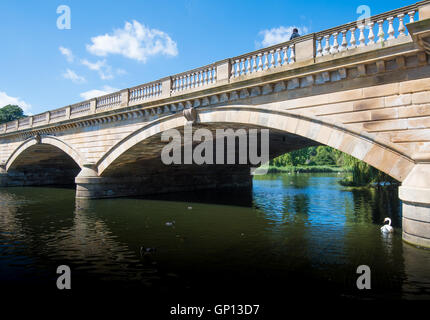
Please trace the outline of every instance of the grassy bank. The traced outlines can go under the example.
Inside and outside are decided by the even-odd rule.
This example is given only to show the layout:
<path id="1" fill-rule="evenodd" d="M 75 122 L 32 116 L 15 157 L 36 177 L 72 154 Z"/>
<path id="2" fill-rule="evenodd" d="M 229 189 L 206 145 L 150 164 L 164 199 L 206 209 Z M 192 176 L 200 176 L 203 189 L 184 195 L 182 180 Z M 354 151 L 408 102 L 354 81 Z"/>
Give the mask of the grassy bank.
<path id="1" fill-rule="evenodd" d="M 300 166 L 269 166 L 268 173 L 290 173 L 294 172 L 305 173 L 331 173 L 346 172 L 345 168 L 339 167 L 340 166 L 318 165 L 310 165 L 302 166 L 298 165 Z"/>

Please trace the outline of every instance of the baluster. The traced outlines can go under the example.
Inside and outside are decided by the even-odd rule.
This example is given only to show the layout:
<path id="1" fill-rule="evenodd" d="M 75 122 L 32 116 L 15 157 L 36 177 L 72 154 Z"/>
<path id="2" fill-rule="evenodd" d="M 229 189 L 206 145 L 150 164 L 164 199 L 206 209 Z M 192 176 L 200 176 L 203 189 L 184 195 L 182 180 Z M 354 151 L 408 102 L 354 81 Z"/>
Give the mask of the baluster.
<path id="1" fill-rule="evenodd" d="M 238 59 L 236 61 L 236 70 L 235 77 L 241 76 L 240 75 L 241 70 L 240 61 L 242 60 Z"/>
<path id="2" fill-rule="evenodd" d="M 250 74 L 251 72 L 251 57 L 247 57 L 247 74 Z"/>
<path id="3" fill-rule="evenodd" d="M 287 65 L 288 63 L 288 46 L 286 46 L 282 48 L 283 52 L 283 65 Z"/>
<path id="4" fill-rule="evenodd" d="M 381 43 L 385 41 L 385 34 L 383 28 L 383 26 L 384 20 L 379 20 L 377 21 L 378 27 L 378 42 L 382 42 Z"/>
<path id="5" fill-rule="evenodd" d="M 364 47 L 365 45 L 364 26 L 365 28 L 364 24 L 360 24 L 359 27 L 359 33 L 360 31 L 359 40 L 359 47 Z"/>
<path id="6" fill-rule="evenodd" d="M 201 86 L 204 86 L 206 82 L 206 70 L 202 70 L 201 73 Z"/>
<path id="7" fill-rule="evenodd" d="M 333 33 L 333 40 L 332 53 L 336 53 L 340 50 L 338 50 L 339 46 L 338 41 L 338 32 L 334 32 L 336 33 Z"/>
<path id="8" fill-rule="evenodd" d="M 235 62 L 236 61 L 232 60 L 231 65 L 231 78 L 234 78 L 235 76 Z"/>
<path id="9" fill-rule="evenodd" d="M 392 17 L 391 17 L 387 18 L 387 19 L 389 23 L 388 33 L 389 37 L 388 35 L 388 40 L 396 39 L 395 38 L 394 34 L 395 32 L 393 25 L 393 20 L 394 18 Z"/>
<path id="10" fill-rule="evenodd" d="M 212 83 L 213 77 L 212 72 L 212 68 L 210 68 L 209 71 L 209 83 Z"/>
<path id="11" fill-rule="evenodd" d="M 324 36 L 325 40 L 325 44 L 324 51 L 323 55 L 329 55 L 330 53 L 330 42 L 329 44 L 330 35 L 326 35 Z"/>
<path id="12" fill-rule="evenodd" d="M 274 68 L 275 66 L 275 50 L 271 50 L 270 53 L 271 57 L 270 62 L 270 68 Z"/>
<path id="13" fill-rule="evenodd" d="M 259 58 L 258 66 L 258 70 L 256 71 L 262 71 L 263 69 L 262 54 L 260 53 L 258 53 L 258 60 Z"/>
<path id="14" fill-rule="evenodd" d="M 415 11 L 412 11 L 408 12 L 409 19 L 409 23 L 413 23 L 414 21 L 414 19 Z"/>
<path id="15" fill-rule="evenodd" d="M 201 83 L 201 77 L 200 79 L 201 71 L 199 71 L 195 73 L 196 81 L 196 87 L 200 87 Z"/>
<path id="16" fill-rule="evenodd" d="M 192 73 L 192 88 L 195 88 L 196 87 L 196 83 L 197 73 Z"/>
<path id="17" fill-rule="evenodd" d="M 206 84 L 208 85 L 210 82 L 210 78 L 209 78 L 211 74 L 212 69 L 210 67 L 208 70 L 207 68 L 206 75 Z"/>
<path id="18" fill-rule="evenodd" d="M 350 43 L 350 47 L 351 49 L 356 48 L 356 39 L 355 34 L 356 28 L 354 27 L 350 29 L 351 34 Z"/>
<path id="19" fill-rule="evenodd" d="M 369 29 L 368 40 L 369 38 L 368 45 L 375 44 L 375 40 L 374 42 L 375 37 L 373 29 L 374 25 L 374 22 L 370 21 L 368 24 Z"/>
<path id="20" fill-rule="evenodd" d="M 347 41 L 346 36 L 347 30 L 343 30 L 341 31 L 342 37 L 342 42 L 339 50 L 340 52 L 348 50 L 347 49 Z"/>
<path id="21" fill-rule="evenodd" d="M 183 78 L 184 82 L 184 90 L 187 90 L 188 88 L 188 83 L 189 83 L 188 79 L 188 75 L 184 75 L 184 80 Z"/>
<path id="22" fill-rule="evenodd" d="M 264 70 L 267 70 L 268 68 L 269 63 L 268 56 L 269 52 L 265 51 L 267 52 L 264 52 Z"/>
<path id="23" fill-rule="evenodd" d="M 243 57 L 241 61 L 242 63 L 242 67 L 241 74 L 244 75 L 246 71 L 246 68 L 245 63 L 246 59 L 244 58 Z"/>
<path id="24" fill-rule="evenodd" d="M 323 55 L 322 52 L 322 46 L 321 41 L 322 43 L 322 37 L 318 37 L 317 40 L 317 54 L 316 56 L 318 57 Z"/>
<path id="25" fill-rule="evenodd" d="M 406 35 L 405 32 L 404 18 L 405 15 L 404 14 L 400 14 L 397 16 L 399 20 L 399 29 L 398 27 L 399 36 L 404 36 Z"/>
<path id="26" fill-rule="evenodd" d="M 291 48 L 290 59 L 289 64 L 293 64 L 295 61 L 295 44 L 293 44 L 289 47 Z"/>
<path id="27" fill-rule="evenodd" d="M 277 66 L 280 67 L 282 62 L 281 55 L 281 48 L 277 48 L 279 49 L 276 49 L 277 57 Z"/>
<path id="28" fill-rule="evenodd" d="M 213 83 L 216 83 L 217 75 L 217 71 L 215 67 L 213 67 Z"/>
<path id="29" fill-rule="evenodd" d="M 253 60 L 252 72 L 256 72 L 257 70 L 257 57 L 255 54 L 252 58 Z"/>

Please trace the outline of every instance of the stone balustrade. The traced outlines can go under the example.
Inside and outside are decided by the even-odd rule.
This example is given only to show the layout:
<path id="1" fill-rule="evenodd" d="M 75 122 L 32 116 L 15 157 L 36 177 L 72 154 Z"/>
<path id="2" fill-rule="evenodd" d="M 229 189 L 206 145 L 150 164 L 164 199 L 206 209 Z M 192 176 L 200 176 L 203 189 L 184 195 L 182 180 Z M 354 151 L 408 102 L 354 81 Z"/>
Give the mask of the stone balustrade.
<path id="1" fill-rule="evenodd" d="M 215 65 L 210 65 L 190 71 L 176 75 L 171 78 L 171 83 L 172 93 L 176 93 L 196 88 L 207 86 L 207 85 L 216 83 L 217 74 Z"/>
<path id="2" fill-rule="evenodd" d="M 162 94 L 162 84 L 160 81 L 156 81 L 156 82 L 145 84 L 129 89 L 129 102 L 139 102 L 157 98 Z"/>
<path id="3" fill-rule="evenodd" d="M 116 92 L 111 94 L 96 98 L 96 109 L 104 109 L 104 110 L 112 108 L 121 104 L 121 94 L 120 92 Z"/>
<path id="4" fill-rule="evenodd" d="M 69 106 L 11 122 L 0 126 L 0 133 L 7 133 L 45 125 L 50 123 L 87 116 L 87 115 L 124 107 L 131 105 L 136 106 L 150 101 L 167 98 L 205 89 L 213 85 L 222 85 L 231 81 L 240 81 L 249 76 L 262 74 L 267 71 L 274 72 L 282 71 L 288 68 L 294 68 L 298 61 L 318 60 L 318 58 L 327 56 L 336 59 L 336 54 L 357 48 L 366 47 L 371 50 L 373 45 L 376 49 L 382 46 L 386 47 L 396 44 L 395 39 L 407 39 L 407 33 L 406 24 L 419 21 L 419 8 L 430 5 L 430 0 L 426 0 L 401 8 L 380 14 L 361 21 L 356 21 L 319 32 L 307 35 L 282 43 L 239 56 L 224 60 L 196 69 L 178 74 L 159 80 L 92 99 Z"/>
<path id="5" fill-rule="evenodd" d="M 387 41 L 396 39 L 407 35 L 407 31 L 405 26 L 406 22 L 412 23 L 418 19 L 418 13 L 419 3 L 413 5 L 394 10 L 365 19 L 350 23 L 320 32 L 316 33 L 316 57 L 330 55 L 359 47 L 364 47 L 378 44 L 385 45 Z"/>
<path id="6" fill-rule="evenodd" d="M 52 120 L 61 119 L 65 118 L 66 114 L 66 110 L 67 109 L 64 108 L 60 109 L 54 110 L 50 112 L 50 119 Z M 20 124 L 21 126 L 21 123 Z"/>
<path id="7" fill-rule="evenodd" d="M 89 101 L 85 101 L 85 102 L 78 103 L 71 106 L 70 107 L 70 115 L 72 116 L 77 114 L 81 114 L 85 113 L 86 114 L 90 109 L 90 103 Z"/>
<path id="8" fill-rule="evenodd" d="M 235 78 L 244 75 L 261 72 L 266 70 L 294 63 L 295 61 L 295 45 L 294 41 L 289 41 L 289 42 L 280 44 L 231 59 L 230 61 L 231 67 L 231 78 Z"/>

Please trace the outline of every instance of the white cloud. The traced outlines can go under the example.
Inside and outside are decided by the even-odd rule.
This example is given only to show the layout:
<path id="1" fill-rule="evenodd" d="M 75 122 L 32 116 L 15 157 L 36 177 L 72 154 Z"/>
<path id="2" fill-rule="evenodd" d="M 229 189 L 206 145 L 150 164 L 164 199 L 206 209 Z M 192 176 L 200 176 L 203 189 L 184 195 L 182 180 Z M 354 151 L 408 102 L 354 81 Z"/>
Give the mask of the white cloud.
<path id="1" fill-rule="evenodd" d="M 145 63 L 149 57 L 159 54 L 170 56 L 176 56 L 178 53 L 176 42 L 171 39 L 169 35 L 164 32 L 157 29 L 151 29 L 146 27 L 133 19 L 132 23 L 126 22 L 123 29 L 115 29 L 112 34 L 107 34 L 101 35 L 91 38 L 91 43 L 86 46 L 87 50 L 91 53 L 98 56 L 106 56 L 109 54 L 119 54 L 131 59 L 137 60 Z"/>
<path id="2" fill-rule="evenodd" d="M 127 74 L 127 71 L 123 69 L 119 68 L 118 69 L 117 67 L 116 72 L 118 75 L 123 75 Z"/>
<path id="3" fill-rule="evenodd" d="M 84 92 L 80 94 L 81 97 L 86 100 L 101 96 L 114 92 L 119 91 L 119 89 L 108 86 L 104 86 L 102 89 L 102 90 L 95 89 Z"/>
<path id="4" fill-rule="evenodd" d="M 60 46 L 59 49 L 61 53 L 62 54 L 66 57 L 67 61 L 71 63 L 72 61 L 73 63 L 74 57 L 74 56 L 71 50 L 67 48 Z"/>
<path id="5" fill-rule="evenodd" d="M 80 61 L 82 62 L 81 63 L 86 66 L 91 70 L 96 71 L 98 71 L 99 75 L 102 80 L 107 80 L 112 79 L 115 77 L 113 75 L 111 66 L 106 64 L 106 60 L 99 60 L 93 63 L 85 59 L 84 59 Z"/>
<path id="6" fill-rule="evenodd" d="M 260 31 L 259 34 L 263 36 L 263 41 L 256 43 L 261 47 L 265 47 L 273 45 L 287 41 L 289 41 L 294 28 L 298 29 L 300 35 L 304 35 L 309 31 L 307 27 L 285 26 L 281 26 L 277 28 L 268 29 Z"/>
<path id="7" fill-rule="evenodd" d="M 27 112 L 31 109 L 31 105 L 28 103 L 22 100 L 18 97 L 14 97 L 8 96 L 5 92 L 1 92 L 0 90 L 0 108 L 5 106 L 9 104 L 13 105 L 17 105 L 22 108 L 25 113 L 29 113 Z"/>
<path id="8" fill-rule="evenodd" d="M 73 70 L 67 69 L 65 73 L 63 73 L 63 77 L 72 81 L 75 83 L 82 83 L 86 81 L 86 79 L 82 76 L 77 75 Z"/>
<path id="9" fill-rule="evenodd" d="M 106 60 L 100 60 L 94 63 L 92 63 L 85 59 L 81 60 L 81 63 L 86 66 L 91 70 L 99 71 L 106 63 Z"/>

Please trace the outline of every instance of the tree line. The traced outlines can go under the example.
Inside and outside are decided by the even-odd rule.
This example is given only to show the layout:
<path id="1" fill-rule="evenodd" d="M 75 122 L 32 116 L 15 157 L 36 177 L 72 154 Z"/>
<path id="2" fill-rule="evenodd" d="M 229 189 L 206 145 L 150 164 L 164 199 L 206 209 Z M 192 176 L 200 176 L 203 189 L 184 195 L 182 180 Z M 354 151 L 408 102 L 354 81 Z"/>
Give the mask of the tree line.
<path id="1" fill-rule="evenodd" d="M 16 105 L 7 105 L 1 108 L 0 109 L 0 124 L 11 121 L 16 120 L 20 118 L 25 117 L 23 110 L 18 106 Z"/>
<path id="2" fill-rule="evenodd" d="M 289 152 L 271 160 L 270 165 L 278 168 L 287 167 L 291 167 L 295 168 L 302 167 L 314 167 L 329 166 L 342 168 L 346 171 L 352 173 L 339 182 L 339 183 L 345 186 L 367 186 L 373 184 L 380 186 L 382 184 L 388 182 L 390 185 L 399 183 L 395 179 L 362 161 L 340 151 L 328 146 L 313 146 Z"/>

